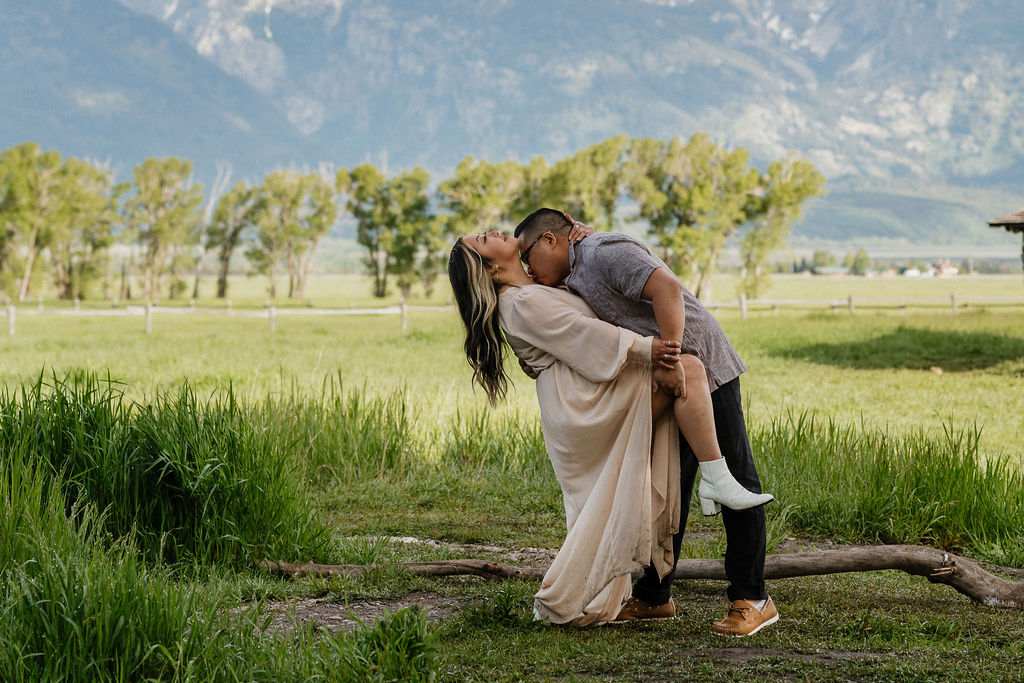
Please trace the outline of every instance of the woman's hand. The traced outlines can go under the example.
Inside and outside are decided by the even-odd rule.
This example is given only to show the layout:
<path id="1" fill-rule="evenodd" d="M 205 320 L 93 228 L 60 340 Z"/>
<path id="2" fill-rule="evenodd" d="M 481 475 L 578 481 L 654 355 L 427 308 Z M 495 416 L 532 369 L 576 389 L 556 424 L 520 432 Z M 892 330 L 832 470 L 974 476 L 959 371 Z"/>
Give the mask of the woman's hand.
<path id="1" fill-rule="evenodd" d="M 668 369 L 674 369 L 680 361 L 681 347 L 681 343 L 673 340 L 666 340 L 656 337 L 652 340 L 651 361 L 656 365 Z"/>
<path id="2" fill-rule="evenodd" d="M 569 243 L 575 243 L 596 232 L 593 228 L 578 221 L 573 221 L 572 227 L 567 235 Z"/>

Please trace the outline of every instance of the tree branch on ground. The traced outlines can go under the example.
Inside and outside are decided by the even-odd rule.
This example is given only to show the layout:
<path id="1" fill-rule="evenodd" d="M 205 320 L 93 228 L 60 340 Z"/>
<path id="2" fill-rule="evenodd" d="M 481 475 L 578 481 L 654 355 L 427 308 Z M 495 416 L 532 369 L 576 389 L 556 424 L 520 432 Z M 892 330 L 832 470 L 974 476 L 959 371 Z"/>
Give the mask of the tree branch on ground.
<path id="1" fill-rule="evenodd" d="M 886 545 L 882 546 L 851 546 L 838 550 L 770 555 L 766 557 L 765 578 L 771 579 L 884 570 L 899 570 L 913 575 L 926 577 L 930 582 L 948 585 L 969 598 L 986 606 L 1010 609 L 1024 609 L 1024 582 L 1012 581 L 995 576 L 973 561 L 941 550 L 920 546 Z M 349 577 L 390 567 L 425 576 L 475 575 L 494 580 L 516 578 L 541 579 L 548 568 L 519 567 L 474 558 L 446 561 L 359 565 L 331 565 L 263 560 L 258 564 L 261 569 L 289 578 L 345 576 Z M 694 559 L 680 559 L 675 570 L 675 578 L 726 580 L 724 560 Z"/>

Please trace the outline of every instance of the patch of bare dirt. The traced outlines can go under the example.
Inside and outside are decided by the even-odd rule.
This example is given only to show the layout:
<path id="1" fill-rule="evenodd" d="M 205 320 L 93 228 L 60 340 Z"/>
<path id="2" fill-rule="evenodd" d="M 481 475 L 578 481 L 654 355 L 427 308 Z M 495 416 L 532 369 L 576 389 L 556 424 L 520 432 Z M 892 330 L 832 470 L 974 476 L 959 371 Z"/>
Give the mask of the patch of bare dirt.
<path id="1" fill-rule="evenodd" d="M 322 627 L 334 632 L 341 631 L 350 632 L 361 624 L 371 624 L 386 613 L 409 607 L 418 606 L 426 611 L 430 621 L 435 621 L 452 615 L 458 610 L 460 601 L 456 598 L 423 591 L 418 591 L 393 600 L 371 600 L 345 604 L 336 602 L 331 596 L 316 598 L 299 598 L 283 601 L 264 603 L 264 616 L 270 618 L 268 633 L 289 633 L 307 626 Z M 236 614 L 242 614 L 253 608 L 244 606 L 231 611 Z"/>
<path id="2" fill-rule="evenodd" d="M 827 664 L 860 659 L 878 659 L 881 655 L 874 653 L 839 650 L 818 650 L 812 653 L 800 653 L 768 648 L 725 647 L 727 648 L 694 649 L 684 650 L 679 653 L 679 657 L 711 657 L 732 664 L 739 664 L 752 660 L 764 658 L 779 658 L 796 661 Z"/>
<path id="3" fill-rule="evenodd" d="M 497 546 L 474 544 L 461 544 L 438 541 L 430 539 L 421 539 L 413 537 L 390 537 L 389 542 L 423 546 L 444 548 L 450 551 L 469 554 L 478 558 L 480 553 L 500 554 L 507 558 L 507 562 L 520 566 L 541 567 L 549 566 L 557 553 L 558 549 L 546 548 L 512 548 Z"/>

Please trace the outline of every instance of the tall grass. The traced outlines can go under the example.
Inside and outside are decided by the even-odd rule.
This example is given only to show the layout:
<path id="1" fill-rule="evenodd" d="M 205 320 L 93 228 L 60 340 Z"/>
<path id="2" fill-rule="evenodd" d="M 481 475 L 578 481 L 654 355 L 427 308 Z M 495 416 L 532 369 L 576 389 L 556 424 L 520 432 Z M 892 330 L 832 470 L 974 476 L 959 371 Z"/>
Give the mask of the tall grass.
<path id="1" fill-rule="evenodd" d="M 483 408 L 465 413 L 458 411 L 450 418 L 438 420 L 431 406 L 415 405 L 404 388 L 377 397 L 359 389 L 345 390 L 340 379 L 333 377 L 323 381 L 319 393 L 312 395 L 294 387 L 289 394 L 276 398 L 272 396 L 249 406 L 254 420 L 265 425 L 267 437 L 296 455 L 295 467 L 304 469 L 311 482 L 322 484 L 327 481 L 351 482 L 382 477 L 397 478 L 421 475 L 425 469 L 466 471 L 491 468 L 510 473 L 547 472 L 546 458 L 539 426 L 533 416 L 502 414 Z"/>
<path id="2" fill-rule="evenodd" d="M 104 528 L 115 538 L 133 536 L 147 559 L 174 562 L 243 564 L 265 556 L 324 557 L 329 551 L 329 534 L 318 518 L 300 477 L 293 476 L 293 454 L 265 436 L 265 426 L 240 405 L 230 391 L 201 403 L 186 385 L 175 394 L 158 396 L 145 405 L 124 399 L 122 388 L 115 382 L 83 372 L 46 380 L 42 377 L 32 386 L 0 394 L 0 453 L 18 454 L 22 462 L 63 480 L 63 494 L 69 507 L 92 505 L 103 512 Z"/>
<path id="3" fill-rule="evenodd" d="M 919 433 L 901 434 L 868 425 L 841 425 L 806 412 L 778 417 L 750 431 L 767 480 L 766 487 L 787 507 L 788 523 L 794 530 L 849 542 L 884 543 L 922 543 L 948 549 L 966 549 L 974 555 L 1006 564 L 1024 567 L 1024 475 L 1004 459 L 979 456 L 978 445 L 980 431 L 976 426 L 956 427 L 947 424 L 942 435 Z"/>
<path id="4" fill-rule="evenodd" d="M 152 567 L 143 562 L 132 538 L 114 539 L 103 530 L 108 525 L 93 504 L 72 504 L 63 493 L 71 489 L 61 475 L 50 472 L 46 463 L 33 462 L 24 451 L 13 451 L 0 464 L 0 681 L 41 681 L 230 680 L 431 680 L 436 666 L 435 645 L 423 614 L 409 609 L 392 614 L 349 635 L 306 630 L 292 636 L 269 634 L 258 608 L 245 617 L 231 617 L 196 585 L 175 578 L 166 567 Z"/>

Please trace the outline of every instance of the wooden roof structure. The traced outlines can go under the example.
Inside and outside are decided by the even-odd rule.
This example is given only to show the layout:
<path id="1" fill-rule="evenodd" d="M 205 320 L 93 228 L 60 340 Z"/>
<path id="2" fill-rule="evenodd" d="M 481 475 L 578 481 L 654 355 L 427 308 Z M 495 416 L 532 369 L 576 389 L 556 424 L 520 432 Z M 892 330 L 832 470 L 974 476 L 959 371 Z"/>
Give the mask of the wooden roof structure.
<path id="1" fill-rule="evenodd" d="M 1024 210 L 1022 210 L 1001 218 L 987 221 L 990 227 L 1002 227 L 1012 232 L 1019 232 L 1024 233 Z"/>
<path id="2" fill-rule="evenodd" d="M 1021 256 L 1022 264 L 1024 264 L 1024 210 L 1022 210 L 1001 218 L 987 221 L 990 227 L 1002 227 L 1011 232 L 1021 233 L 1022 237 L 1022 247 Z"/>

